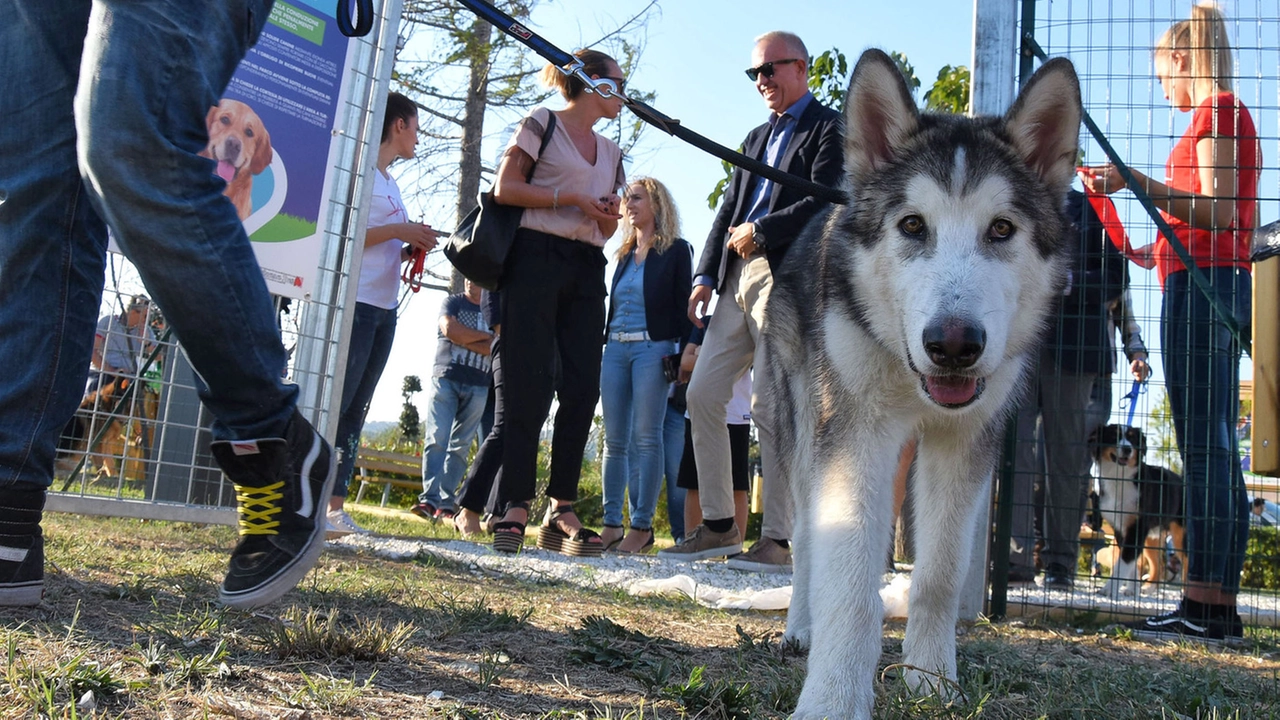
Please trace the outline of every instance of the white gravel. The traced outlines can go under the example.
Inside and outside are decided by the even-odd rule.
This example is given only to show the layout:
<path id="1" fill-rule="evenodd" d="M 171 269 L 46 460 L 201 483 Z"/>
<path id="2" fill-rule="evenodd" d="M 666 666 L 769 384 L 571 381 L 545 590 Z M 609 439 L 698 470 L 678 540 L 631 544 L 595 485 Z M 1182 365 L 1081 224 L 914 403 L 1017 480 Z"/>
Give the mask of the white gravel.
<path id="1" fill-rule="evenodd" d="M 358 548 L 388 559 L 404 561 L 425 554 L 468 566 L 478 573 L 507 575 L 534 582 L 562 582 L 595 589 L 622 589 L 636 596 L 660 592 L 680 592 L 707 606 L 768 610 L 785 609 L 790 597 L 791 574 L 743 572 L 729 569 L 723 561 L 676 562 L 652 555 L 630 556 L 610 553 L 598 558 L 573 558 L 528 546 L 520 554 L 513 556 L 497 553 L 487 544 L 455 540 L 429 540 L 369 535 L 350 535 L 330 542 L 330 546 Z"/>

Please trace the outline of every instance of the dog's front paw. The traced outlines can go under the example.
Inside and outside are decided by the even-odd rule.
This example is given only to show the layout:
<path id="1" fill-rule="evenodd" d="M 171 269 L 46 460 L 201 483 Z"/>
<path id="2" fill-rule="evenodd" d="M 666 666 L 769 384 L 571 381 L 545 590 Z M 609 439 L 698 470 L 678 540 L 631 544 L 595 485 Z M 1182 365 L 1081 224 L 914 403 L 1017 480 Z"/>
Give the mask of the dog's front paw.
<path id="1" fill-rule="evenodd" d="M 920 696 L 935 695 L 946 701 L 957 700 L 960 696 L 959 687 L 955 678 L 918 668 L 906 668 L 903 673 L 902 678 L 913 695 Z"/>
<path id="2" fill-rule="evenodd" d="M 798 651 L 804 651 L 809 649 L 811 635 L 808 627 L 801 628 L 788 625 L 782 638 L 782 642 L 784 646 Z"/>

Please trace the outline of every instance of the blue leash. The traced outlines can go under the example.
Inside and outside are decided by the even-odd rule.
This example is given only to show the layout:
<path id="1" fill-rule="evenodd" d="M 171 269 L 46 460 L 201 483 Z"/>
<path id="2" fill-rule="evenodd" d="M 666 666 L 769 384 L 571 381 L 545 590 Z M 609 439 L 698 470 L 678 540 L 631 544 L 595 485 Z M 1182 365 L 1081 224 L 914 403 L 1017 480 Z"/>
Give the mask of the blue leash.
<path id="1" fill-rule="evenodd" d="M 1139 395 L 1144 394 L 1146 390 L 1144 382 L 1135 379 L 1131 390 L 1128 394 L 1124 395 L 1120 403 L 1121 407 L 1128 406 L 1128 412 L 1127 425 L 1132 427 L 1138 399 Z"/>

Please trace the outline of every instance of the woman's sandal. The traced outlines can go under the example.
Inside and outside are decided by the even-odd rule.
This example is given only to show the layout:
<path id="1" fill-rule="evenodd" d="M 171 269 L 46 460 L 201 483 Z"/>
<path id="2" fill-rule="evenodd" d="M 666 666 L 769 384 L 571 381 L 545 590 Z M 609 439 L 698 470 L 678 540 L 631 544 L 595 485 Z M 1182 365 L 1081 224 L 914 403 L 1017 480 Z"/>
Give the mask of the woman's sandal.
<path id="1" fill-rule="evenodd" d="M 625 550 L 620 547 L 616 547 L 615 552 L 619 554 L 627 554 L 636 555 L 647 554 L 653 547 L 655 543 L 655 535 L 652 528 L 638 528 L 632 527 L 633 531 L 648 532 L 648 540 L 639 548 L 633 551 Z"/>
<path id="2" fill-rule="evenodd" d="M 526 518 L 526 522 L 504 521 L 498 522 L 494 525 L 492 547 L 497 552 L 508 554 L 515 554 L 521 551 L 524 545 L 524 538 L 527 522 Z M 521 508 L 528 512 L 529 504 L 525 503 L 512 503 L 507 510 Z"/>
<path id="3" fill-rule="evenodd" d="M 606 542 L 604 541 L 602 533 L 602 542 L 604 542 L 603 552 L 611 552 L 620 544 L 625 537 L 625 533 L 620 533 L 618 537 L 612 541 Z M 621 531 L 623 529 L 621 525 L 613 526 L 605 524 L 603 527 L 607 530 L 617 530 Z"/>
<path id="4" fill-rule="evenodd" d="M 558 526 L 557 519 L 575 513 L 571 504 L 558 505 L 548 516 L 539 530 L 536 547 L 574 557 L 597 557 L 601 555 L 604 546 L 597 533 L 585 527 L 580 527 L 571 534 L 567 533 Z"/>

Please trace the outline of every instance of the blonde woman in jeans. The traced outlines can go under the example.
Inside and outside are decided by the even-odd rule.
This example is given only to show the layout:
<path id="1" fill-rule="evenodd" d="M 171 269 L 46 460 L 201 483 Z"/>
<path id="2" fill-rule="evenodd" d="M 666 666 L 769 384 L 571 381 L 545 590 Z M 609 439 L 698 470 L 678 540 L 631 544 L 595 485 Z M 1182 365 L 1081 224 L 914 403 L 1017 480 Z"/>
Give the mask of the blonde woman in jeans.
<path id="1" fill-rule="evenodd" d="M 670 385 L 664 373 L 663 358 L 676 352 L 693 329 L 685 308 L 692 284 L 692 246 L 680 237 L 678 214 L 670 194 L 660 182 L 651 178 L 642 178 L 630 184 L 624 196 L 624 234 L 612 283 L 601 375 L 601 390 L 605 435 L 605 451 L 603 463 L 604 544 L 622 553 L 645 552 L 654 545 L 652 522 L 664 471 L 663 428 Z M 629 495 L 630 533 L 622 534 L 623 495 Z"/>

